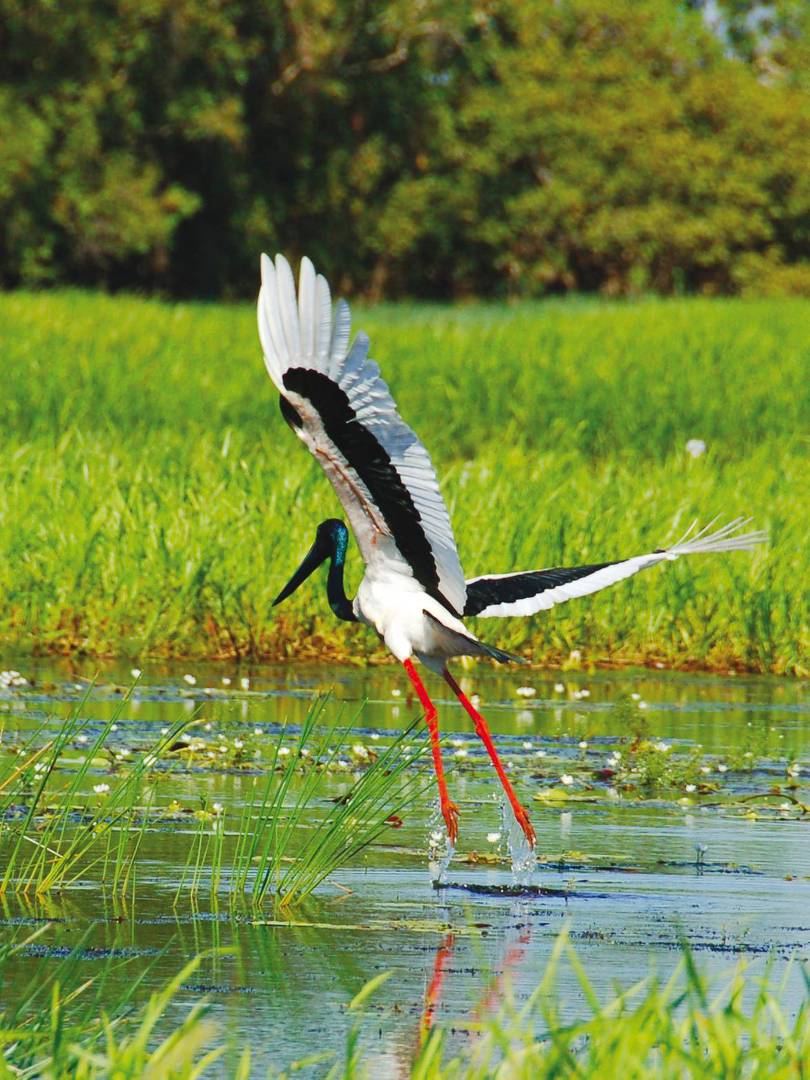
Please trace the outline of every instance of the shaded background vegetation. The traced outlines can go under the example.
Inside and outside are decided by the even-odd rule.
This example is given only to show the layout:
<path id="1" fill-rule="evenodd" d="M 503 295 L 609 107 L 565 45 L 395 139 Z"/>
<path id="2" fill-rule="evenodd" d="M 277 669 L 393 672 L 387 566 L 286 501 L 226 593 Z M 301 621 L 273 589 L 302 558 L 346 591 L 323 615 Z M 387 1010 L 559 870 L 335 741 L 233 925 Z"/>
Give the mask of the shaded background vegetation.
<path id="1" fill-rule="evenodd" d="M 42 0 L 0 0 L 0 282 L 7 286 L 68 282 L 199 296 L 245 295 L 254 292 L 258 249 L 308 252 L 342 292 L 440 297 L 594 289 L 617 294 L 637 291 L 810 292 L 810 13 L 805 0 L 681 2 L 674 0 L 413 0 L 87 0 L 65 5 Z"/>

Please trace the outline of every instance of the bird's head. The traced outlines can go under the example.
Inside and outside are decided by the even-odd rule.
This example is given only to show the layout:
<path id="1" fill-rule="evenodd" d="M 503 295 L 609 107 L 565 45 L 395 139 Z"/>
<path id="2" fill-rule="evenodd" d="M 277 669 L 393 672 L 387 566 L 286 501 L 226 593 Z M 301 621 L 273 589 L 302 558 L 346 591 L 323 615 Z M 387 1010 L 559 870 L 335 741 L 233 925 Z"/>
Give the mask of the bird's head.
<path id="1" fill-rule="evenodd" d="M 348 538 L 348 531 L 346 525 L 338 519 L 327 519 L 319 524 L 313 545 L 292 577 L 273 602 L 274 606 L 286 599 L 323 563 L 331 557 L 335 565 L 342 566 L 345 560 Z"/>

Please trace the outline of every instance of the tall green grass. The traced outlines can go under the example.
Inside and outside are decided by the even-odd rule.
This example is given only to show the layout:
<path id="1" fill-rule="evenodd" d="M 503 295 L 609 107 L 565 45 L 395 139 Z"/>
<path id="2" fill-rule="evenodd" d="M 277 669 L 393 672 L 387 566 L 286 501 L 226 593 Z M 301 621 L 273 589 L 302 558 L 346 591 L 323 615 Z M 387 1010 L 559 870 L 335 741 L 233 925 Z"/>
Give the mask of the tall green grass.
<path id="1" fill-rule="evenodd" d="M 214 903 L 224 894 L 234 907 L 245 902 L 259 910 L 268 903 L 279 911 L 301 903 L 335 870 L 351 861 L 389 827 L 386 820 L 414 802 L 428 784 L 424 774 L 409 768 L 416 754 L 402 752 L 411 742 L 413 728 L 404 731 L 372 759 L 342 798 L 324 811 L 325 781 L 332 767 L 349 751 L 353 723 L 325 715 L 326 698 L 315 702 L 304 721 L 292 753 L 282 730 L 271 747 L 266 772 L 255 777 L 252 796 L 232 810 L 218 803 L 197 812 L 197 829 L 189 831 L 185 868 L 175 888 L 175 902 L 198 899 L 203 892 Z M 84 700 L 72 710 L 56 736 L 46 742 L 35 731 L 16 752 L 0 754 L 0 898 L 7 893 L 37 897 L 74 886 L 78 879 L 99 881 L 104 891 L 119 899 L 135 892 L 139 850 L 147 830 L 165 827 L 157 794 L 184 733 L 194 718 L 177 721 L 155 743 L 129 754 L 128 763 L 115 774 L 103 773 L 105 744 L 128 702 L 124 698 L 94 735 L 83 715 Z"/>
<path id="2" fill-rule="evenodd" d="M 740 967 L 726 984 L 710 983 L 688 951 L 667 983 L 651 978 L 601 1001 L 564 932 L 557 938 L 541 982 L 525 1002 L 516 1001 L 507 984 L 500 1007 L 478 1019 L 455 1018 L 450 1034 L 441 1024 L 428 1031 L 403 1072 L 414 1080 L 485 1080 L 501 1078 L 602 1080 L 610 1076 L 633 1080 L 680 1080 L 723 1077 L 789 1080 L 806 1076 L 810 1065 L 809 983 L 805 975 L 805 998 L 791 1016 L 782 1004 L 784 985 L 771 976 L 755 977 Z M 194 957 L 142 1005 L 135 1006 L 137 981 L 117 980 L 118 993 L 104 995 L 105 975 L 82 980 L 76 966 L 77 949 L 45 979 L 37 979 L 14 1000 L 0 1003 L 0 1076 L 22 1078 L 71 1076 L 82 1080 L 159 1078 L 182 1080 L 215 1075 L 240 1079 L 255 1075 L 260 1055 L 258 1046 L 235 1044 L 217 1024 L 204 1000 L 196 1002 L 177 1023 L 177 995 L 202 958 Z M 351 1030 L 343 1060 L 315 1050 L 308 1061 L 270 1069 L 269 1076 L 287 1077 L 318 1066 L 318 1074 L 333 1080 L 372 1080 L 380 1060 L 367 1055 L 358 1022 Z M 374 1048 L 379 1048 L 380 1005 L 386 973 L 373 979 L 350 1003 L 349 1013 L 361 1017 L 369 998 L 375 1003 Z M 557 984 L 563 960 L 574 970 L 583 1002 L 577 1016 L 570 1001 L 563 1001 Z M 37 935 L 0 947 L 0 979 L 6 964 Z"/>
<path id="3" fill-rule="evenodd" d="M 558 936 L 541 981 L 526 1002 L 517 1002 L 508 991 L 498 1015 L 463 1025 L 474 1038 L 460 1053 L 449 1051 L 446 1031 L 439 1027 L 430 1034 L 410 1074 L 420 1080 L 483 1080 L 495 1076 L 545 1079 L 622 1077 L 631 1080 L 735 1077 L 792 1078 L 805 1076 L 810 1064 L 810 981 L 803 970 L 805 996 L 796 1016 L 785 1014 L 780 1001 L 783 988 L 774 979 L 747 979 L 741 967 L 723 987 L 712 986 L 685 946 L 681 963 L 666 984 L 650 977 L 602 1002 L 590 981 L 586 971 L 564 932 Z M 573 970 L 585 1003 L 581 1018 L 566 1020 L 556 983 L 563 958 Z"/>
<path id="4" fill-rule="evenodd" d="M 564 660 L 576 648 L 586 660 L 645 661 L 803 673 L 810 653 L 805 477 L 810 427 L 808 303 L 803 301 L 649 301 L 625 305 L 578 300 L 516 306 L 386 306 L 357 314 L 405 416 L 431 450 L 453 518 L 467 574 L 612 559 L 638 553 L 673 539 L 690 519 L 751 513 L 772 544 L 757 553 L 697 558 L 651 571 L 604 593 L 525 620 L 480 622 L 481 635 L 541 661 Z M 373 634 L 335 622 L 316 582 L 275 610 L 271 601 L 299 561 L 321 517 L 342 513 L 324 476 L 285 427 L 260 358 L 251 306 L 175 305 L 74 293 L 0 296 L 0 321 L 5 381 L 0 413 L 0 640 L 15 650 L 272 658 L 325 655 L 360 658 L 383 654 Z M 709 451 L 694 461 L 684 450 L 688 438 L 704 438 Z M 355 585 L 362 569 L 353 551 L 348 573 Z"/>
<path id="5" fill-rule="evenodd" d="M 0 1076 L 5 1080 L 56 1080 L 69 1076 L 77 1080 L 99 1080 L 103 1077 L 188 1080 L 202 1076 L 226 1053 L 214 1024 L 210 1021 L 206 1002 L 195 1003 L 178 1026 L 166 1025 L 166 1013 L 187 980 L 200 965 L 203 956 L 196 956 L 139 1007 L 133 1004 L 149 968 L 148 964 L 137 974 L 128 961 L 108 961 L 97 976 L 87 977 L 81 971 L 81 943 L 46 973 L 39 966 L 26 987 L 16 987 L 16 993 L 0 1002 Z M 32 945 L 47 928 L 45 924 L 34 933 L 0 945 L 0 980 L 7 965 Z M 248 1078 L 247 1068 L 237 1066 L 231 1075 Z M 121 979 L 119 969 L 128 964 L 129 979 Z"/>

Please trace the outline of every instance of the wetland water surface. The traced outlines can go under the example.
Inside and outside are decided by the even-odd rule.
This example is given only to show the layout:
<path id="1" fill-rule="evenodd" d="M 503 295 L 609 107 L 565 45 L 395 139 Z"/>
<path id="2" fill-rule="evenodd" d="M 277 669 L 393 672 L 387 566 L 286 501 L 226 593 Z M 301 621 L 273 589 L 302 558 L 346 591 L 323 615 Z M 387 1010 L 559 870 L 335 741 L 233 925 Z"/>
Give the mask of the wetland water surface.
<path id="1" fill-rule="evenodd" d="M 342 1052 L 353 1020 L 345 1008 L 367 980 L 385 971 L 394 973 L 371 1000 L 363 1034 L 369 1067 L 380 1077 L 404 1075 L 425 1022 L 457 1028 L 497 1007 L 507 978 L 519 998 L 538 985 L 555 936 L 566 924 L 589 977 L 599 992 L 630 984 L 654 970 L 668 977 L 684 937 L 708 972 L 728 973 L 742 956 L 761 970 L 770 958 L 779 970 L 790 957 L 810 958 L 810 740 L 810 694 L 806 683 L 774 679 L 633 672 L 599 673 L 475 669 L 473 683 L 500 750 L 537 827 L 539 860 L 533 890 L 515 891 L 505 844 L 499 786 L 463 712 L 432 682 L 440 712 L 451 793 L 461 808 L 461 840 L 439 888 L 430 881 L 426 851 L 435 820 L 433 789 L 351 865 L 338 870 L 302 908 L 280 915 L 230 903 L 227 881 L 203 876 L 195 896 L 180 886 L 187 874 L 194 809 L 220 804 L 225 837 L 254 784 L 267 746 L 286 725 L 290 746 L 316 695 L 331 690 L 323 715 L 359 716 L 342 765 L 326 778 L 319 811 L 346 792 L 365 759 L 419 713 L 398 670 L 290 666 L 237 671 L 214 665 L 176 668 L 150 664 L 108 738 L 112 764 L 121 768 L 176 720 L 200 709 L 194 728 L 207 750 L 154 775 L 155 802 L 168 810 L 144 832 L 126 903 L 109 896 L 103 865 L 40 900 L 7 892 L 0 908 L 4 941 L 46 921 L 47 930 L 5 971 L 4 997 L 80 943 L 85 977 L 105 967 L 111 990 L 148 966 L 144 987 L 161 986 L 193 954 L 217 945 L 235 951 L 207 958 L 177 999 L 173 1018 L 204 995 L 214 1000 L 214 1017 L 237 1044 L 251 1043 L 256 1070 L 326 1051 Z M 54 732 L 84 694 L 95 669 L 16 661 L 30 685 L 0 687 L 1 746 L 11 749 L 33 731 Z M 131 680 L 128 667 L 107 666 L 81 707 L 90 735 L 110 716 Z M 559 986 L 572 1015 L 582 1002 L 574 975 L 563 968 Z M 107 775 L 101 764 L 85 777 L 88 800 Z M 787 986 L 786 1008 L 799 999 L 798 975 Z"/>

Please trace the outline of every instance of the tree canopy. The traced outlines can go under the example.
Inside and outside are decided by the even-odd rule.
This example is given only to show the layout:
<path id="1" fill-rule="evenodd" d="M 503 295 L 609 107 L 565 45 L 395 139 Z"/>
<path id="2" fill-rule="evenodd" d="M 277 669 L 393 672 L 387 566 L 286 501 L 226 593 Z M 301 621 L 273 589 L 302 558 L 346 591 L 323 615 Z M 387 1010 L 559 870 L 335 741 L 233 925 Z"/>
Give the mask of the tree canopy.
<path id="1" fill-rule="evenodd" d="M 157 290 L 175 295 L 236 296 L 255 292 L 257 252 L 263 249 L 310 255 L 342 291 L 382 296 L 535 295 L 551 290 L 753 292 L 810 292 L 810 95 L 806 4 L 789 0 L 769 4 L 714 0 L 710 19 L 701 4 L 662 0 L 155 0 L 0 0 L 0 280 L 5 286 L 74 283 Z"/>

